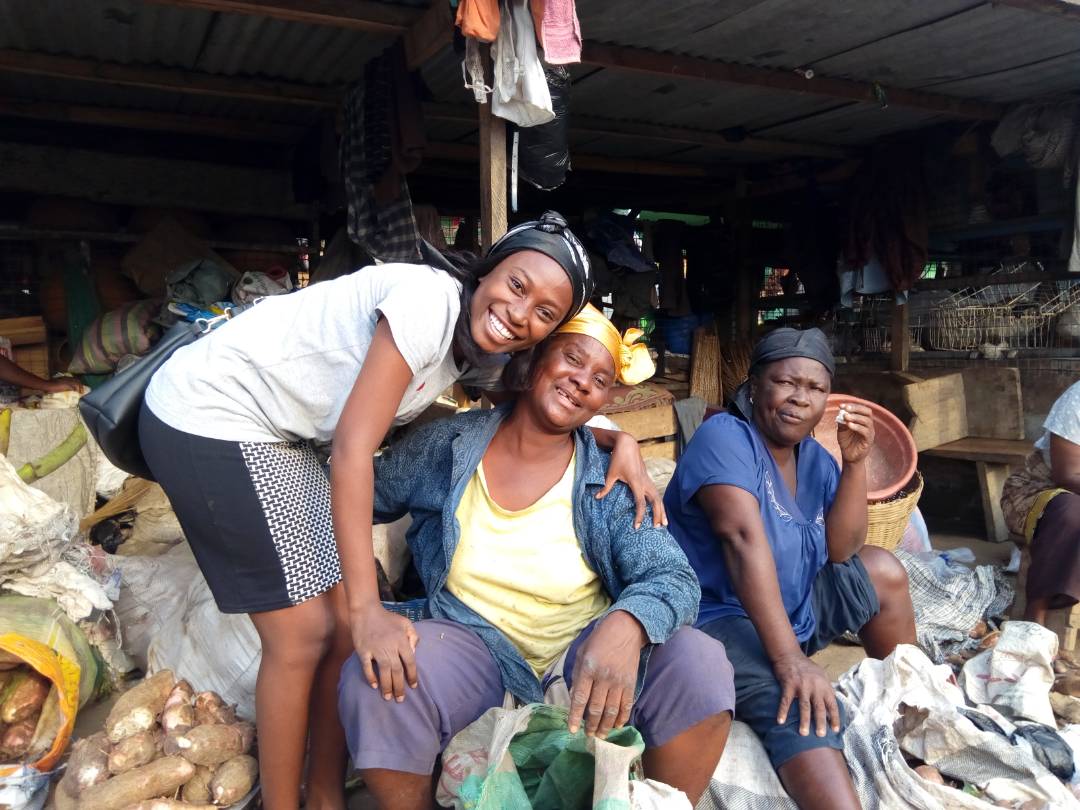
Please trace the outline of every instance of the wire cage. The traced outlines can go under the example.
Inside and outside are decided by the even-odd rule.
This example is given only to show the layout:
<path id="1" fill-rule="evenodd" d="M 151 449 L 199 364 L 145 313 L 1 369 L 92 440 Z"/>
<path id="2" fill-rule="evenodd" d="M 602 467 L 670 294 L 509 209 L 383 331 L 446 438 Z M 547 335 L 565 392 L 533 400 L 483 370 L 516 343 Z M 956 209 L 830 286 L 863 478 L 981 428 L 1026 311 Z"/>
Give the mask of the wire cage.
<path id="1" fill-rule="evenodd" d="M 1056 328 L 1059 317 L 1080 305 L 1080 280 L 989 285 L 961 290 L 936 300 L 930 310 L 928 335 L 930 348 L 942 350 L 981 351 L 1054 348 L 1060 338 Z M 1002 266 L 989 275 L 998 279 L 1012 273 L 1044 269 L 1037 262 L 1027 262 Z"/>
<path id="2" fill-rule="evenodd" d="M 891 351 L 891 325 L 894 300 L 892 296 L 856 296 L 851 309 L 838 312 L 834 330 L 836 347 L 839 354 L 847 356 L 871 353 L 886 353 Z M 912 313 L 909 318 L 909 332 L 911 345 L 921 345 L 925 327 L 924 316 L 919 313 Z"/>

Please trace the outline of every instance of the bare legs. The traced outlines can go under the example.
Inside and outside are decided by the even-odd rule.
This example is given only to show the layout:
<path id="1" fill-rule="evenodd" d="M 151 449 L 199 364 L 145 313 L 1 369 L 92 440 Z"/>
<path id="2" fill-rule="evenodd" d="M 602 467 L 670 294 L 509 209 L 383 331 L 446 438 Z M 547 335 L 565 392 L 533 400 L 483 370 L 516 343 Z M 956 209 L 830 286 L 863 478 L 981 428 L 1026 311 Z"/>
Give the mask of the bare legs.
<path id="1" fill-rule="evenodd" d="M 861 629 L 859 634 L 868 656 L 878 659 L 883 659 L 890 655 L 898 644 L 916 644 L 916 635 L 913 611 L 907 575 L 903 566 L 891 552 L 872 546 L 865 546 L 858 554 L 870 576 L 880 603 L 880 612 Z"/>
<path id="2" fill-rule="evenodd" d="M 705 719 L 662 745 L 645 751 L 643 757 L 645 775 L 649 778 L 675 787 L 686 793 L 692 805 L 696 804 L 707 788 L 725 747 L 731 726 L 732 716 L 728 711 Z"/>
<path id="3" fill-rule="evenodd" d="M 382 769 L 366 769 L 361 772 L 366 784 L 378 807 L 382 810 L 434 810 L 437 806 L 434 800 L 433 776 Z"/>
<path id="4" fill-rule="evenodd" d="M 913 611 L 906 571 L 893 554 L 877 547 L 864 546 L 859 556 L 867 570 L 880 602 L 880 611 L 859 632 L 868 656 L 880 659 L 887 657 L 901 643 L 916 644 L 916 636 Z M 861 807 L 842 752 L 829 748 L 818 748 L 794 756 L 777 770 L 785 789 L 802 810 L 857 810 Z"/>
<path id="5" fill-rule="evenodd" d="M 310 729 L 312 766 L 309 774 L 307 807 L 334 810 L 344 809 L 345 743 L 337 713 L 337 674 L 346 655 L 336 626 L 343 626 L 344 638 L 348 640 L 348 623 L 335 622 L 335 602 L 341 599 L 339 583 L 332 591 L 293 607 L 250 615 L 262 642 L 262 659 L 256 687 L 256 704 L 262 798 L 265 810 L 296 810 L 301 804 L 301 787 L 306 746 Z"/>

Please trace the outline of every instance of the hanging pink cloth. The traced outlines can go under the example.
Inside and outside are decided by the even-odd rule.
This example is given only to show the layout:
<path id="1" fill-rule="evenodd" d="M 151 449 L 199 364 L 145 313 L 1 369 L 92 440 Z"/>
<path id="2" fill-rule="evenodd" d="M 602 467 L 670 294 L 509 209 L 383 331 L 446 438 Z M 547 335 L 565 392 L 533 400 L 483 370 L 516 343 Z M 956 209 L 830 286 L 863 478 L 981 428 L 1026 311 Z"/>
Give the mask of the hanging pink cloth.
<path id="1" fill-rule="evenodd" d="M 538 39 L 544 52 L 543 61 L 552 65 L 579 63 L 581 59 L 582 40 L 579 22 L 576 11 L 575 0 L 531 0 L 531 8 Z"/>

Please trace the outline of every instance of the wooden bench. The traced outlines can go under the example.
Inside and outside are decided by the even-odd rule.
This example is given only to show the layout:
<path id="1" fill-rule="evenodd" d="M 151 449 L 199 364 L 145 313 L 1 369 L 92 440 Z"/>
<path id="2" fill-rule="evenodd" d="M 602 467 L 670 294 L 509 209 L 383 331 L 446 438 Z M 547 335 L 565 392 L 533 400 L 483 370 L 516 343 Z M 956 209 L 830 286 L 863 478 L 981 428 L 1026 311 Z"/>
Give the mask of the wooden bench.
<path id="1" fill-rule="evenodd" d="M 1001 542 L 1010 538 L 1000 507 L 1002 487 L 1012 467 L 1021 464 L 1032 449 L 1032 442 L 1025 440 L 1019 370 L 1015 368 L 979 367 L 929 378 L 893 373 L 870 374 L 840 379 L 837 390 L 879 402 L 898 416 L 909 427 L 920 454 L 973 462 L 976 466 L 987 539 Z"/>
<path id="2" fill-rule="evenodd" d="M 969 437 L 940 445 L 924 452 L 927 456 L 975 461 L 987 537 L 991 540 L 1004 541 L 1009 538 L 1010 533 L 1005 523 L 1000 503 L 1003 485 L 1013 466 L 1021 466 L 1032 448 L 1032 443 L 1025 440 Z"/>
<path id="3" fill-rule="evenodd" d="M 676 435 L 678 430 L 674 408 L 674 397 L 662 387 L 651 383 L 645 383 L 637 386 L 617 390 L 610 403 L 599 412 L 612 420 L 621 430 L 631 434 L 638 440 L 643 458 L 661 458 L 676 460 Z"/>

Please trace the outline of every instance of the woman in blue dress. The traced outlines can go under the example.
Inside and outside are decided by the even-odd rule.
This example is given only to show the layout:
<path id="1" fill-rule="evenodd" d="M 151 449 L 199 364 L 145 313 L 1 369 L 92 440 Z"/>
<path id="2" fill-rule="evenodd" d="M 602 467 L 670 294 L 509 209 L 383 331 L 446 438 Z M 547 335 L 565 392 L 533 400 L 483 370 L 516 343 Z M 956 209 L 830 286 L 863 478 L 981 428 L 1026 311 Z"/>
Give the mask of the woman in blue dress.
<path id="1" fill-rule="evenodd" d="M 843 405 L 843 417 L 835 427 L 843 459 L 842 468 L 810 435 L 824 413 L 835 362 L 820 330 L 777 329 L 761 340 L 752 353 L 750 378 L 736 393 L 731 412 L 710 418 L 697 432 L 683 454 L 665 496 L 669 527 L 701 579 L 702 597 L 697 626 L 724 643 L 735 671 L 736 716 L 751 726 L 761 739 L 784 786 L 800 808 L 860 808 L 860 804 L 843 757 L 841 735 L 844 721 L 827 673 L 808 657 L 847 631 L 858 633 L 870 657 L 886 657 L 899 643 L 916 643 L 913 613 L 905 570 L 891 553 L 865 544 L 867 525 L 866 459 L 875 437 L 869 408 L 854 403 Z"/>

